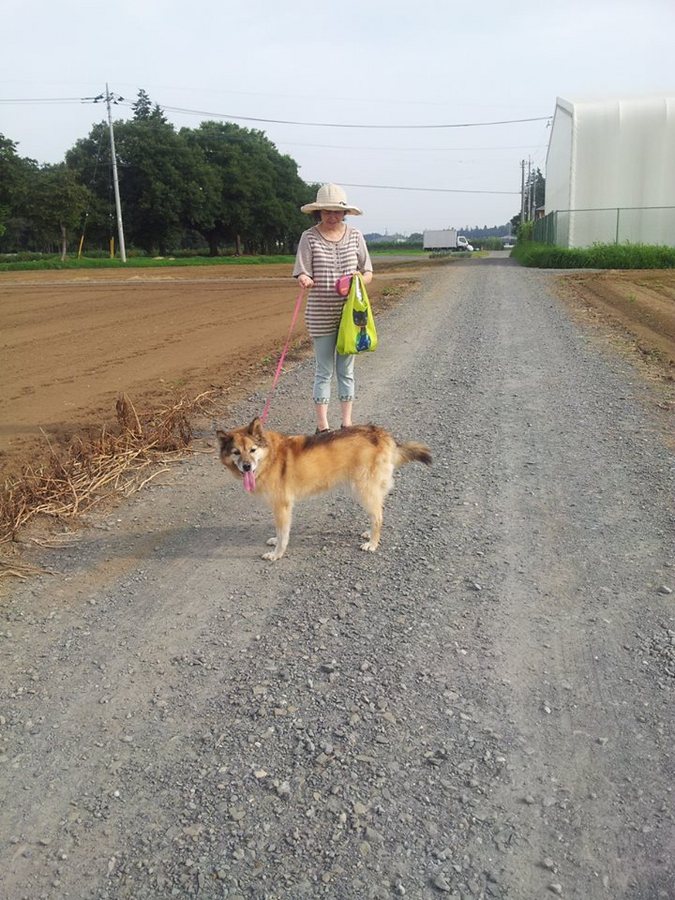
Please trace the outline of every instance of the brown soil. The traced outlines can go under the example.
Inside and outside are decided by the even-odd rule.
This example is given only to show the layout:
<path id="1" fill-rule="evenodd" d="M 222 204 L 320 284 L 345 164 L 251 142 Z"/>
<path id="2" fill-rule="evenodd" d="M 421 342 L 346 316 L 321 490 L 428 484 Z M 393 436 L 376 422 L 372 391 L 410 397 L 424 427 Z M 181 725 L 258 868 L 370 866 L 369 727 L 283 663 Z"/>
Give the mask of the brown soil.
<path id="1" fill-rule="evenodd" d="M 125 392 L 141 410 L 213 388 L 229 396 L 245 390 L 253 372 L 266 368 L 271 375 L 288 330 L 296 292 L 289 265 L 183 268 L 123 273 L 117 271 L 0 273 L 0 322 L 3 356 L 3 387 L 0 399 L 0 462 L 7 473 L 48 440 L 58 443 L 76 434 L 114 422 L 116 397 Z M 561 276 L 562 294 L 574 308 L 626 335 L 654 367 L 671 379 L 675 370 L 675 271 L 645 271 L 577 273 Z M 378 262 L 371 294 L 375 308 L 382 308 L 418 275 L 426 260 L 406 264 Z M 300 318 L 294 333 L 294 352 L 307 350 L 304 325 Z"/>
<path id="2" fill-rule="evenodd" d="M 561 276 L 562 296 L 587 318 L 612 327 L 614 336 L 632 350 L 637 351 L 649 366 L 651 373 L 675 381 L 675 272 L 671 270 L 645 270 L 623 271 L 610 270 L 599 272 L 584 272 Z"/>
<path id="3" fill-rule="evenodd" d="M 175 401 L 176 396 L 193 397 L 211 388 L 228 395 L 244 390 L 253 370 L 268 368 L 272 373 L 286 338 L 297 293 L 290 265 L 183 268 L 122 273 L 117 270 L 0 273 L 0 322 L 3 356 L 3 385 L 0 400 L 0 462 L 5 472 L 11 471 L 48 441 L 59 444 L 74 436 L 115 422 L 115 399 L 125 392 L 140 411 Z M 378 266 L 378 279 L 371 292 L 374 307 L 385 304 L 414 273 L 394 264 Z M 304 322 L 300 316 L 293 335 L 293 349 L 296 354 L 306 346 Z"/>

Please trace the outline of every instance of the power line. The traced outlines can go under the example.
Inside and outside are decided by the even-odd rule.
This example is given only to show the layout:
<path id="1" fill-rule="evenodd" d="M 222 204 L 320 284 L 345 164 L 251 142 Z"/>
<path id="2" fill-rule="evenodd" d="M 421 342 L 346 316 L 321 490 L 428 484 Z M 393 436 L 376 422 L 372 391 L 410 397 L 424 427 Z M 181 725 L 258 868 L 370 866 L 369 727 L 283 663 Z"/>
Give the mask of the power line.
<path id="1" fill-rule="evenodd" d="M 169 106 L 160 105 L 161 111 L 192 115 L 197 115 L 231 120 L 310 127 L 324 127 L 354 129 L 403 129 L 408 130 L 443 129 L 482 127 L 525 123 L 550 120 L 551 116 L 534 117 L 506 120 L 454 123 L 420 124 L 365 124 L 297 121 L 238 115 L 232 114 Z M 85 97 L 87 98 L 8 98 L 0 99 L 0 103 L 49 103 L 70 102 L 93 103 L 102 98 Z M 124 105 L 133 107 L 132 103 L 125 101 Z"/>
<path id="2" fill-rule="evenodd" d="M 277 145 L 324 149 L 353 150 L 360 152 L 365 151 L 390 152 L 440 152 L 444 153 L 453 152 L 466 152 L 502 150 L 531 149 L 545 148 L 547 145 L 518 145 L 510 146 L 502 145 L 498 146 L 458 147 L 384 147 L 335 145 L 330 145 L 294 142 L 279 140 L 274 140 Z"/>
<path id="3" fill-rule="evenodd" d="M 91 98 L 79 98 L 0 98 L 0 103 L 72 103 L 82 103 L 89 102 Z"/>
<path id="4" fill-rule="evenodd" d="M 349 187 L 404 191 L 416 191 L 429 192 L 482 194 L 503 195 L 520 195 L 519 191 L 476 190 L 470 189 L 459 189 L 416 187 L 346 183 L 345 181 L 338 181 L 342 186 Z M 310 183 L 323 183 L 321 180 L 305 179 Z"/>
<path id="5" fill-rule="evenodd" d="M 361 124 L 299 121 L 274 119 L 219 113 L 160 105 L 163 111 L 168 112 L 196 115 L 253 122 L 311 127 L 325 127 L 355 129 L 439 129 L 462 128 L 515 124 L 549 120 L 551 116 L 536 117 L 510 120 L 464 123 L 415 125 L 411 124 Z"/>

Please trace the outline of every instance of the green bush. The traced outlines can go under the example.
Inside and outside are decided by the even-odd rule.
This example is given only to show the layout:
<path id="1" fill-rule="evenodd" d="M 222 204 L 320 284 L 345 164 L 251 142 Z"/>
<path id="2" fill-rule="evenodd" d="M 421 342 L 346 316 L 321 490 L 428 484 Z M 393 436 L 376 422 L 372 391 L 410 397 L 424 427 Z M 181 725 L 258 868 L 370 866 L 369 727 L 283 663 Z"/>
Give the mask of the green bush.
<path id="1" fill-rule="evenodd" d="M 530 220 L 522 223 L 517 226 L 517 237 L 519 242 L 531 242 L 533 237 L 534 222 Z"/>
<path id="2" fill-rule="evenodd" d="M 675 268 L 675 248 L 661 245 L 629 244 L 595 244 L 588 248 L 565 248 L 527 241 L 523 243 L 520 239 L 510 255 L 527 267 L 552 268 L 644 269 Z"/>

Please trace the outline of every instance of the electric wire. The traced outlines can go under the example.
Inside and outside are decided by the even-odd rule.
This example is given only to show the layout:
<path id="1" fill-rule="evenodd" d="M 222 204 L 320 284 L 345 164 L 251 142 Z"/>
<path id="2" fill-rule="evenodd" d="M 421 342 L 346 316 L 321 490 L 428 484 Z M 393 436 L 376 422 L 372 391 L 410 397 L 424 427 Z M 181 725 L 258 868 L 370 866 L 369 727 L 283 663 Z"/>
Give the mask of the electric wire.
<path id="1" fill-rule="evenodd" d="M 543 121 L 547 121 L 552 117 L 548 116 L 507 120 L 463 123 L 421 124 L 364 124 L 298 121 L 236 115 L 225 113 L 219 113 L 168 106 L 162 106 L 163 111 L 220 118 L 271 124 L 277 124 L 310 127 L 324 127 L 354 129 L 402 129 L 409 130 L 466 128 L 475 127 L 482 127 Z"/>
<path id="2" fill-rule="evenodd" d="M 437 187 L 417 187 L 350 183 L 345 181 L 339 181 L 340 184 L 345 187 L 365 188 L 372 189 L 404 191 L 415 191 L 439 193 L 458 193 L 479 194 L 502 195 L 520 195 L 520 191 L 484 190 L 443 188 Z M 307 179 L 311 183 L 326 183 L 319 180 Z"/>
<path id="3" fill-rule="evenodd" d="M 0 98 L 0 103 L 10 104 L 11 103 L 33 103 L 37 104 L 42 103 L 85 103 L 90 102 L 90 98 L 79 98 Z"/>
<path id="4" fill-rule="evenodd" d="M 353 129 L 391 129 L 414 130 L 446 129 L 484 127 L 545 121 L 550 121 L 551 115 L 515 119 L 475 122 L 417 124 L 376 124 L 321 122 L 311 122 L 239 115 L 164 105 L 160 104 L 162 111 L 191 115 L 197 115 L 230 120 L 309 127 L 323 127 Z M 0 98 L 0 103 L 50 103 L 67 102 L 96 103 L 102 99 L 102 94 L 97 97 L 70 98 Z M 122 98 L 117 98 L 118 102 L 129 107 L 133 107 L 133 103 Z"/>

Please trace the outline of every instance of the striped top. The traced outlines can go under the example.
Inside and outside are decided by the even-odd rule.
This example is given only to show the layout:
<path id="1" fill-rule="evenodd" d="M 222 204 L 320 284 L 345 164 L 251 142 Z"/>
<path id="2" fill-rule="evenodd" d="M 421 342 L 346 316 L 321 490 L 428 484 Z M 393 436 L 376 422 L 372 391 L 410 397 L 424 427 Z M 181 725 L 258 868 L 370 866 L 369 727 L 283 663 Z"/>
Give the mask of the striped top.
<path id="1" fill-rule="evenodd" d="M 358 271 L 362 273 L 373 270 L 372 264 L 363 235 L 357 230 L 346 224 L 344 236 L 337 242 L 326 240 L 315 225 L 301 234 L 293 273 L 294 278 L 304 273 L 313 279 L 315 285 L 309 290 L 305 317 L 309 334 L 313 338 L 336 333 L 345 299 L 336 292 L 335 283 L 340 276 Z"/>

